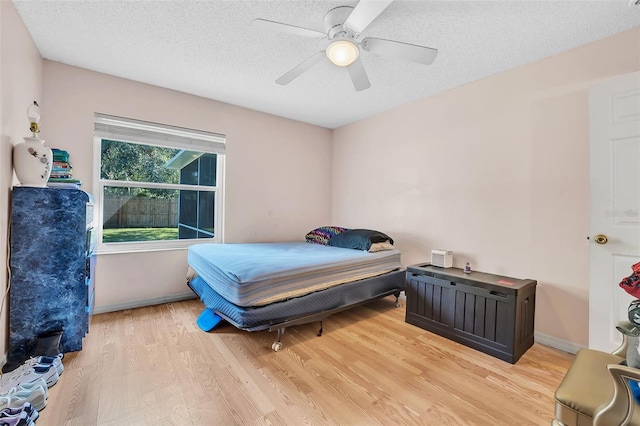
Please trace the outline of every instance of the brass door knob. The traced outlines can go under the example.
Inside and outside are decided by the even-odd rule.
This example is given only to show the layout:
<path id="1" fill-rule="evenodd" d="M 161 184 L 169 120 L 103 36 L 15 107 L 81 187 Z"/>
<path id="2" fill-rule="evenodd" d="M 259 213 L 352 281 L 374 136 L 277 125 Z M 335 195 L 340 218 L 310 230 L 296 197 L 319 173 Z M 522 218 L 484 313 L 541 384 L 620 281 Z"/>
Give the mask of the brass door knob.
<path id="1" fill-rule="evenodd" d="M 605 244 L 608 242 L 608 238 L 606 235 L 602 234 L 598 234 L 594 236 L 594 241 L 598 244 Z"/>

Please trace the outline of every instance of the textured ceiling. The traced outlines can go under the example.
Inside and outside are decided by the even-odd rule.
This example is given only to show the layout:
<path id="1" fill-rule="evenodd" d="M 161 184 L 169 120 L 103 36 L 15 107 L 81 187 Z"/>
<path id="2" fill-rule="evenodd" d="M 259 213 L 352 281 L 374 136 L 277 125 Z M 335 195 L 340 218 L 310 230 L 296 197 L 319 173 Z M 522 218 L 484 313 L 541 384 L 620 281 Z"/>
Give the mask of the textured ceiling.
<path id="1" fill-rule="evenodd" d="M 336 6 L 356 6 L 357 0 L 327 1 L 305 0 L 109 1 L 13 0 L 14 4 L 43 58 L 229 103 L 330 128 L 335 128 L 430 95 L 640 26 L 640 6 L 631 6 L 628 0 L 533 1 L 523 0 L 495 1 L 468 1 L 396 0 L 364 30 L 362 36 L 384 38 L 437 48 L 439 52 L 435 62 L 429 66 L 363 52 L 361 57 L 372 87 L 356 93 L 346 70 L 324 60 L 286 86 L 277 85 L 274 81 L 297 64 L 328 45 L 328 40 L 317 40 L 255 27 L 250 22 L 256 17 L 323 31 L 322 23 L 325 13 Z"/>

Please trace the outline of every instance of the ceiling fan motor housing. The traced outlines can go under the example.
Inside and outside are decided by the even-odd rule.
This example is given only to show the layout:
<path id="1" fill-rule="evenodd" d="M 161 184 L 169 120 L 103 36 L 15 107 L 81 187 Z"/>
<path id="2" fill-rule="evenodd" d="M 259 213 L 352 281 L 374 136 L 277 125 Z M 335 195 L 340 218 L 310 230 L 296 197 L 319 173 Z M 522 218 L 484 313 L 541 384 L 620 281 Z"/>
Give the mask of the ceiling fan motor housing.
<path id="1" fill-rule="evenodd" d="M 376 54 L 390 56 L 428 65 L 433 62 L 437 54 L 437 49 L 397 41 L 371 37 L 360 38 L 360 35 L 394 0 L 359 0 L 356 7 L 346 6 L 336 7 L 325 14 L 323 22 L 323 32 L 288 24 L 257 18 L 252 21 L 255 25 L 310 38 L 321 39 L 327 38 L 330 42 L 325 51 L 318 51 L 288 71 L 275 81 L 278 85 L 286 85 L 326 57 L 329 61 L 337 66 L 345 67 L 348 72 L 356 91 L 363 91 L 371 86 L 363 64 L 359 57 L 362 49 Z"/>
<path id="2" fill-rule="evenodd" d="M 338 38 L 344 38 L 349 36 L 343 27 L 344 23 L 355 8 L 347 6 L 340 6 L 342 7 L 337 7 L 331 10 L 325 15 L 323 24 L 324 28 L 327 33 L 327 37 L 331 40 Z M 353 36 L 349 37 L 353 39 Z"/>

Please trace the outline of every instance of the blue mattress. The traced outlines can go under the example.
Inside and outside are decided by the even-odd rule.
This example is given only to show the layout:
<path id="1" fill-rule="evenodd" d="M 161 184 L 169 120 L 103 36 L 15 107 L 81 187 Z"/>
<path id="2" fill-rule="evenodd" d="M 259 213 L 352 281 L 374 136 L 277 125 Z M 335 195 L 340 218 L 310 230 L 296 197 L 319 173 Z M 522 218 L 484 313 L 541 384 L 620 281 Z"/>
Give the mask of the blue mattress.
<path id="1" fill-rule="evenodd" d="M 234 305 L 244 307 L 267 305 L 279 301 L 301 296 L 310 292 L 320 291 L 346 282 L 368 278 L 401 268 L 400 253 L 397 249 L 370 253 L 365 251 L 326 246 L 304 242 L 284 242 L 280 243 L 219 244 L 199 244 L 190 246 L 188 250 L 188 263 L 200 278 L 219 296 Z"/>
<path id="2" fill-rule="evenodd" d="M 243 330 L 254 331 L 267 329 L 289 321 L 324 312 L 357 305 L 367 301 L 392 294 L 399 295 L 405 286 L 405 270 L 398 270 L 370 278 L 342 284 L 302 296 L 258 307 L 240 307 L 230 302 L 211 288 L 200 276 L 196 276 L 187 283 L 200 298 L 204 305 L 238 328 Z"/>

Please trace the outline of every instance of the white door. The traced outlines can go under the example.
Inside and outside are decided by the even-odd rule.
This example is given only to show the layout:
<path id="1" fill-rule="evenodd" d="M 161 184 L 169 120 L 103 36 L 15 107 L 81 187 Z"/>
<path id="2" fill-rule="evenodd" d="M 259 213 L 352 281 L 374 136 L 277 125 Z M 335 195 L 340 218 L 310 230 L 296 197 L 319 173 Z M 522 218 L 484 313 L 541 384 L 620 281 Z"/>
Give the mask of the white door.
<path id="1" fill-rule="evenodd" d="M 626 318 L 628 305 L 634 298 L 619 287 L 620 280 L 632 273 L 631 265 L 640 261 L 640 73 L 633 73 L 592 85 L 589 96 L 590 130 L 590 232 L 589 348 L 610 351 L 616 348 L 621 341 L 619 334 L 615 329 L 615 323 Z"/>

